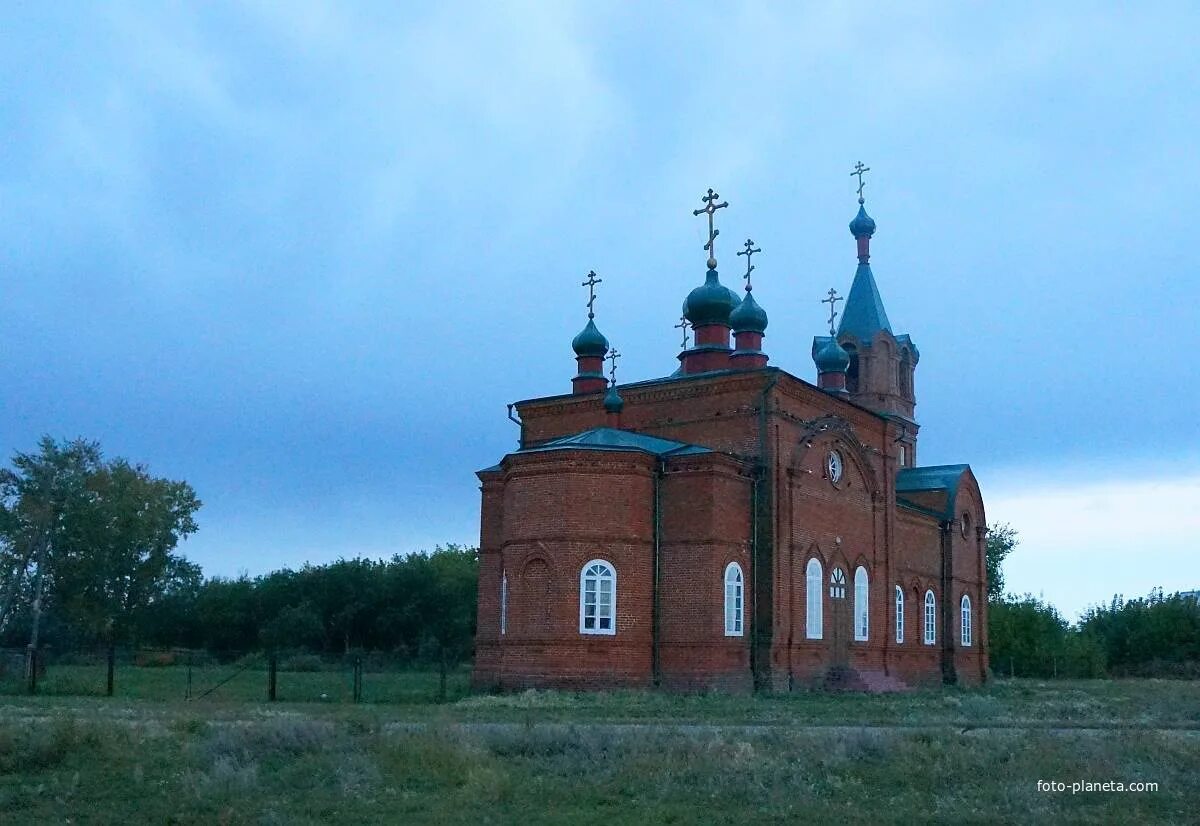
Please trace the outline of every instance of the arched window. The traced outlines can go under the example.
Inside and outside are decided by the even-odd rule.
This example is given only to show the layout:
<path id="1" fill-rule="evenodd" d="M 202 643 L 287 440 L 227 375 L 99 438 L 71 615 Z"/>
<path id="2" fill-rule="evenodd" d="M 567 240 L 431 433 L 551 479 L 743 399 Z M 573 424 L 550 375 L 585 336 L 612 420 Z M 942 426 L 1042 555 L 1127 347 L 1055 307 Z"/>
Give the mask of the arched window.
<path id="1" fill-rule="evenodd" d="M 843 348 L 849 356 L 850 360 L 846 375 L 846 388 L 849 393 L 856 393 L 859 389 L 859 358 L 856 346 L 851 343 L 847 342 L 842 344 Z"/>
<path id="2" fill-rule="evenodd" d="M 508 582 L 506 572 L 502 572 L 500 595 L 500 635 L 506 634 L 508 591 Z"/>
<path id="3" fill-rule="evenodd" d="M 580 633 L 585 634 L 614 635 L 616 631 L 615 623 L 616 609 L 616 575 L 613 566 L 606 561 L 597 559 L 590 561 L 582 567 L 580 583 Z"/>
<path id="4" fill-rule="evenodd" d="M 904 591 L 900 586 L 896 586 L 895 591 L 895 638 L 897 643 L 904 643 Z"/>
<path id="5" fill-rule="evenodd" d="M 821 563 L 815 558 L 811 558 L 807 565 L 806 574 L 806 638 L 811 639 L 821 639 L 823 635 L 823 614 L 822 605 L 823 575 Z"/>
<path id="6" fill-rule="evenodd" d="M 969 648 L 972 644 L 972 627 L 971 606 L 970 597 L 964 594 L 960 603 L 961 613 L 961 645 Z"/>
<path id="7" fill-rule="evenodd" d="M 855 572 L 854 579 L 854 640 L 859 641 L 868 641 L 868 618 L 868 576 L 864 567 L 858 567 Z"/>
<path id="8" fill-rule="evenodd" d="M 923 641 L 925 645 L 934 645 L 936 642 L 936 600 L 932 590 L 927 590 L 924 600 L 924 616 Z"/>
<path id="9" fill-rule="evenodd" d="M 742 570 L 736 562 L 730 562 L 725 570 L 724 582 L 725 592 L 725 636 L 742 636 L 744 623 L 744 584 Z"/>
<path id="10" fill-rule="evenodd" d="M 902 352 L 899 364 L 898 388 L 901 396 L 907 399 L 911 399 L 913 395 L 912 381 L 913 375 L 913 366 L 911 356 L 906 348 Z"/>

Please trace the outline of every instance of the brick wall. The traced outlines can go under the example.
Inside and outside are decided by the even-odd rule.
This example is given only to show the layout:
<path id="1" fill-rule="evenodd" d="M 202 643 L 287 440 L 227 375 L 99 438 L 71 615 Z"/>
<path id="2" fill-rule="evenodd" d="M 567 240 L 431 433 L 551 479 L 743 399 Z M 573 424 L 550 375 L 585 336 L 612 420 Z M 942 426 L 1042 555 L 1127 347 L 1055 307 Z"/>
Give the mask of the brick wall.
<path id="1" fill-rule="evenodd" d="M 663 685 L 670 687 L 750 688 L 753 630 L 758 630 L 758 671 L 764 685 L 781 688 L 821 682 L 836 662 L 857 674 L 925 685 L 940 682 L 943 633 L 960 631 L 943 627 L 939 519 L 897 506 L 894 488 L 902 426 L 774 368 L 623 386 L 622 428 L 712 448 L 717 454 L 673 458 L 661 469 L 659 542 L 661 631 L 657 650 Z M 553 451 L 509 456 L 499 471 L 483 474 L 479 624 L 475 682 L 482 686 L 560 685 L 564 686 L 647 685 L 653 681 L 654 490 L 660 462 L 647 454 L 586 451 Z M 986 607 L 981 535 L 973 529 L 985 524 L 981 498 L 973 478 L 965 480 L 955 508 L 970 515 L 971 531 L 951 535 L 953 617 L 963 592 L 972 598 L 974 645 L 953 651 L 954 668 L 963 682 L 979 682 L 986 670 Z M 605 424 L 600 395 L 551 397 L 518 403 L 527 446 Z M 579 572 L 584 563 L 599 556 L 618 570 L 617 635 L 589 638 L 579 633 Z M 724 636 L 724 569 L 733 560 L 743 568 L 747 620 L 742 637 Z M 807 561 L 815 555 L 822 563 L 823 639 L 806 639 Z M 869 579 L 868 640 L 853 640 L 854 574 L 861 565 Z M 922 645 L 921 624 L 925 589 L 938 597 L 938 646 Z M 845 571 L 846 609 L 832 603 L 827 587 L 834 566 Z M 905 640 L 895 643 L 895 585 L 905 592 Z M 510 581 L 506 634 L 498 634 L 500 576 Z M 843 457 L 843 477 L 835 484 L 827 477 L 826 458 L 834 449 Z M 759 520 L 753 522 L 751 504 L 755 490 L 762 499 Z M 759 552 L 752 555 L 752 536 L 757 536 Z"/>

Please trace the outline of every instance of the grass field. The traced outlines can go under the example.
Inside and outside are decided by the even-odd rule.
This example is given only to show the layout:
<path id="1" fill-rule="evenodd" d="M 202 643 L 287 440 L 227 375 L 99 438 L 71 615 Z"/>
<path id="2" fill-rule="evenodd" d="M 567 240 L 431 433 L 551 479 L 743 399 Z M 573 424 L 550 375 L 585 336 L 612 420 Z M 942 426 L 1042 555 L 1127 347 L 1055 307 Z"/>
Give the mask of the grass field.
<path id="1" fill-rule="evenodd" d="M 54 695 L 0 697 L 0 820 L 6 823 L 528 823 L 1057 822 L 1197 822 L 1200 803 L 1200 683 L 1149 680 L 1068 682 L 998 681 L 981 690 L 945 690 L 881 696 L 806 694 L 742 697 L 619 692 L 582 695 L 552 692 L 469 697 L 435 704 L 437 676 L 418 672 L 390 675 L 398 703 L 273 703 L 216 693 L 201 700 L 156 699 L 156 685 L 177 686 L 169 669 L 136 669 L 113 698 Z M 1154 792 L 1070 791 L 1075 781 L 1156 782 Z M 1066 791 L 1038 791 L 1037 780 L 1064 782 Z"/>

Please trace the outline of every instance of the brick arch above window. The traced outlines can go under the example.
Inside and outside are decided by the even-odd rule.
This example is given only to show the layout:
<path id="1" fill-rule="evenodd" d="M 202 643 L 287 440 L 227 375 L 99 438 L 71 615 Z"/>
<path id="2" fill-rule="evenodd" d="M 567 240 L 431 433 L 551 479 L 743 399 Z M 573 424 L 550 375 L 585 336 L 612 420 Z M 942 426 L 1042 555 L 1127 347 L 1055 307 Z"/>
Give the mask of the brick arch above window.
<path id="1" fill-rule="evenodd" d="M 549 561 L 540 555 L 531 555 L 525 559 L 521 568 L 521 575 L 523 578 L 533 576 L 550 576 L 550 566 Z"/>
<path id="2" fill-rule="evenodd" d="M 840 452 L 844 460 L 849 463 L 861 478 L 869 494 L 873 497 L 879 495 L 880 485 L 874 466 L 857 433 L 849 422 L 836 415 L 825 415 L 806 422 L 798 440 L 789 455 L 788 466 L 795 474 L 815 452 L 822 464 L 827 451 L 835 449 Z"/>

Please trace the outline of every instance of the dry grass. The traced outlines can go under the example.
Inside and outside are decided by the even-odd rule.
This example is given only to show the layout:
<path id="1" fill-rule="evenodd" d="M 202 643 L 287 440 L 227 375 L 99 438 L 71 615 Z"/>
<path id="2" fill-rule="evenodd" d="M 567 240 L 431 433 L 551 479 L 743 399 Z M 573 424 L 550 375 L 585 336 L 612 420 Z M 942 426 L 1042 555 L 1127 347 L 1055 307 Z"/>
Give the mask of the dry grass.
<path id="1" fill-rule="evenodd" d="M 989 822 L 1187 822 L 1200 795 L 1200 732 L 1132 729 L 1140 721 L 1189 723 L 1194 687 L 1186 684 L 1027 684 L 1000 685 L 982 692 L 948 692 L 896 698 L 805 696 L 784 698 L 676 697 L 622 693 L 583 696 L 545 692 L 477 698 L 415 714 L 416 707 L 216 706 L 43 699 L 0 707 L 0 808 L 5 823 L 92 822 L 213 823 L 594 823 Z M 1073 794 L 1037 792 L 1037 780 L 1157 781 L 1158 792 Z M 1036 720 L 1104 720 L 1117 728 L 1076 730 Z M 805 725 L 816 711 L 843 724 L 834 728 Z M 979 728 L 1016 719 L 1036 721 L 1027 729 Z M 890 715 L 895 724 L 866 726 Z"/>

